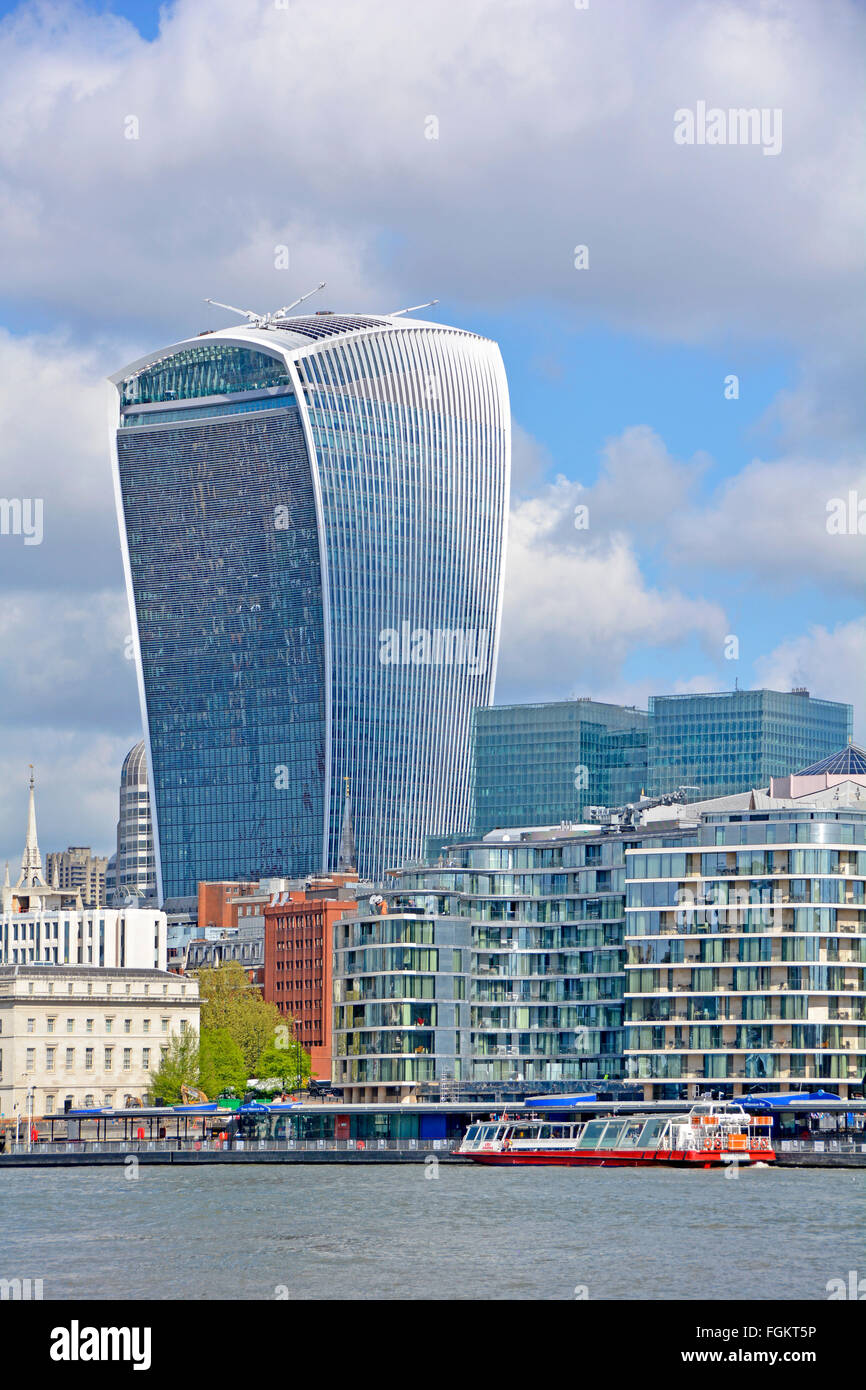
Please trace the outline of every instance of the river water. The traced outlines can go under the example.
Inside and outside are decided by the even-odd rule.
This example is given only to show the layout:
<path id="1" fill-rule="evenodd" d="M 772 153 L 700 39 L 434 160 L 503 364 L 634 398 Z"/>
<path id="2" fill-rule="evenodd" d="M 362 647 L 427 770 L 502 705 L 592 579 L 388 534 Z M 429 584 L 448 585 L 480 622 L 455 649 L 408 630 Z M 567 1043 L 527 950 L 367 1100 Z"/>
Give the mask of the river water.
<path id="1" fill-rule="evenodd" d="M 827 1299 L 827 1283 L 863 1266 L 866 1171 L 746 1168 L 730 1179 L 718 1171 L 611 1169 L 490 1169 L 442 1164 L 435 1168 L 406 1166 L 203 1166 L 197 1170 L 142 1166 L 133 1180 L 121 1168 L 0 1171 L 1 1278 L 42 1278 L 45 1299 L 522 1299 Z"/>

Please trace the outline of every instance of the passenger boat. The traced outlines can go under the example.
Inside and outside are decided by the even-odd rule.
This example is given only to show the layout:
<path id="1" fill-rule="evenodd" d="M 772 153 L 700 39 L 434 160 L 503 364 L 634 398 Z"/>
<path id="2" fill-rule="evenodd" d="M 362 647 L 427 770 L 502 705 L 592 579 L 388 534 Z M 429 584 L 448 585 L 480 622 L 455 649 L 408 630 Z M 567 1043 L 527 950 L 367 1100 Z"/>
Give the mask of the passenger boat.
<path id="1" fill-rule="evenodd" d="M 579 1122 L 553 1121 L 548 1117 L 503 1115 L 469 1126 L 456 1154 L 486 1165 L 646 1166 L 659 1164 L 705 1167 L 774 1161 L 775 1157 L 770 1138 L 771 1116 L 752 1116 L 736 1103 L 705 1103 L 695 1105 L 687 1115 L 613 1116 Z"/>

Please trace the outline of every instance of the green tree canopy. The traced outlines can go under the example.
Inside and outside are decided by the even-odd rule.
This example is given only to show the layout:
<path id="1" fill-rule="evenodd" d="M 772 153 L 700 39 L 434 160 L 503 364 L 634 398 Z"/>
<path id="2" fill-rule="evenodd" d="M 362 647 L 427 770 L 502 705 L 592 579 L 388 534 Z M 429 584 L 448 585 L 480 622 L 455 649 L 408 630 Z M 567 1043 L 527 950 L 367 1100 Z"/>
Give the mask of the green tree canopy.
<path id="1" fill-rule="evenodd" d="M 150 1072 L 150 1089 L 154 1098 L 161 1097 L 167 1106 L 181 1103 L 181 1085 L 199 1087 L 199 1037 L 194 1031 L 189 1030 L 172 1036 L 156 1070 Z"/>
<path id="2" fill-rule="evenodd" d="M 200 1026 L 203 1033 L 225 1030 L 241 1050 L 248 1075 L 253 1074 L 262 1051 L 275 1036 L 275 1029 L 281 1024 L 281 1017 L 275 1005 L 265 1002 L 259 988 L 251 984 L 240 962 L 230 961 L 214 968 L 203 969 L 197 972 L 201 1002 Z"/>
<path id="3" fill-rule="evenodd" d="M 260 1054 L 255 1071 L 256 1078 L 261 1083 L 275 1080 L 279 1082 L 281 1089 L 299 1089 L 309 1077 L 311 1069 L 310 1055 L 305 1051 L 292 1030 L 291 1020 L 281 1022 L 270 1041 Z"/>
<path id="4" fill-rule="evenodd" d="M 246 1088 L 248 1073 L 242 1050 L 226 1029 L 202 1030 L 199 1052 L 199 1068 L 200 1086 L 210 1099 L 216 1099 L 222 1091 L 232 1087 L 241 1096 Z"/>

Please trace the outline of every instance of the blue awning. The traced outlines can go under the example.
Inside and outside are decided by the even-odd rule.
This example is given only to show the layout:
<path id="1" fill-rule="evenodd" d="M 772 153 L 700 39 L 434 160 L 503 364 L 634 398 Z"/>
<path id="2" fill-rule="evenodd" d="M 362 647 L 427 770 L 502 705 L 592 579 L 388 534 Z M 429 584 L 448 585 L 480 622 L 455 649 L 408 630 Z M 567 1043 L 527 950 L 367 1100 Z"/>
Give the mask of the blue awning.
<path id="1" fill-rule="evenodd" d="M 567 1096 L 558 1095 L 554 1096 L 541 1096 L 526 1098 L 523 1103 L 527 1107 L 538 1109 L 571 1109 L 577 1104 L 596 1101 L 598 1096 L 594 1094 L 580 1094 Z"/>
<path id="2" fill-rule="evenodd" d="M 771 1093 L 759 1093 L 743 1096 L 738 1098 L 741 1104 L 748 1107 L 781 1108 L 790 1107 L 793 1103 L 808 1104 L 839 1100 L 840 1096 L 820 1090 L 816 1092 Z"/>
<path id="3" fill-rule="evenodd" d="M 199 1114 L 228 1113 L 221 1110 L 216 1103 L 200 1103 L 202 1104 L 179 1105 L 172 1107 L 173 1112 L 178 1113 L 197 1113 Z"/>

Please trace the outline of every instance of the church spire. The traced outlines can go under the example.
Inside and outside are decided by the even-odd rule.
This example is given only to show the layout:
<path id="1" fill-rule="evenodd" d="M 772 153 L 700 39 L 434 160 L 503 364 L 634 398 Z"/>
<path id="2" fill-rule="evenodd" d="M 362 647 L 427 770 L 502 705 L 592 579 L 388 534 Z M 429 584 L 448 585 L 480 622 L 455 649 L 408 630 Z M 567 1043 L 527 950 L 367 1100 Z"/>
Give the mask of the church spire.
<path id="1" fill-rule="evenodd" d="M 356 853 L 355 849 L 349 777 L 345 781 L 345 795 L 337 872 L 344 873 L 354 872 L 356 868 L 355 857 Z"/>
<path id="2" fill-rule="evenodd" d="M 35 779 L 32 765 L 30 766 L 29 801 L 26 838 L 20 877 L 17 888 L 28 888 L 46 885 L 43 875 L 43 867 L 37 839 L 35 804 Z"/>

